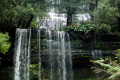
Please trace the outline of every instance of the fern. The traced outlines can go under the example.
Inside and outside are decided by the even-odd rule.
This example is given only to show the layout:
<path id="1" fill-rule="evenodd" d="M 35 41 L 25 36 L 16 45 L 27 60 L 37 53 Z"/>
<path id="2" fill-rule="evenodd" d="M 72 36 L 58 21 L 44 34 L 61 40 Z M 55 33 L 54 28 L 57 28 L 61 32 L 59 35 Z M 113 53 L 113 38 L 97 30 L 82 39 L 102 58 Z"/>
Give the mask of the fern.
<path id="1" fill-rule="evenodd" d="M 101 60 L 93 61 L 91 62 L 95 63 L 100 64 L 100 65 L 104 67 L 104 68 L 101 69 L 101 71 L 103 71 L 107 73 L 107 74 L 111 74 L 110 75 L 108 79 L 115 79 L 116 80 L 116 78 L 120 77 L 120 67 L 119 62 L 118 64 L 120 57 L 119 59 L 120 55 L 120 49 L 117 50 L 117 52 L 119 53 L 115 54 L 115 58 L 113 59 L 111 58 L 110 60 L 110 57 L 106 57 L 106 59 L 105 60 L 101 58 L 99 59 Z M 115 59 L 117 60 L 114 60 Z M 116 62 L 117 62 L 117 63 L 116 64 Z M 100 69 L 99 68 L 99 70 L 100 70 Z"/>
<path id="2" fill-rule="evenodd" d="M 109 79 L 113 79 L 119 77 L 120 77 L 120 72 L 117 72 L 113 74 L 109 77 Z"/>

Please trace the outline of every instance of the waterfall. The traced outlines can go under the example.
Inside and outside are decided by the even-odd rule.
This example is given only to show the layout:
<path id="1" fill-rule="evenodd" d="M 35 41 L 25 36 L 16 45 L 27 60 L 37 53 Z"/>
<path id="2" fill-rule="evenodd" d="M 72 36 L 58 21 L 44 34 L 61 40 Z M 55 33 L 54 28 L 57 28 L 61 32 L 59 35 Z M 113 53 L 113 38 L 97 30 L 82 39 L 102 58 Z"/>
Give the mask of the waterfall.
<path id="1" fill-rule="evenodd" d="M 66 14 L 62 13 L 64 14 L 60 13 L 62 14 L 58 13 L 56 13 L 54 9 L 50 9 L 52 10 L 46 14 L 50 17 L 48 18 L 44 18 L 46 19 L 39 20 L 39 18 L 37 18 L 37 21 L 40 27 L 40 30 L 42 28 L 46 29 L 55 30 L 59 30 L 59 28 L 67 26 L 66 25 L 66 20 L 67 22 Z M 41 22 L 42 20 L 42 24 Z"/>
<path id="2" fill-rule="evenodd" d="M 27 29 L 17 29 L 16 32 L 15 52 L 14 59 L 15 68 L 14 69 L 14 80 L 43 80 L 43 78 L 49 80 L 73 80 L 72 62 L 71 49 L 69 34 L 63 31 L 59 31 L 59 28 L 67 26 L 66 25 L 66 20 L 67 22 L 66 14 L 64 14 L 56 12 L 54 8 L 53 8 L 47 13 L 49 17 L 41 20 L 38 16 L 37 20 L 38 24 L 41 27 L 37 30 Z M 33 74 L 30 67 L 31 64 L 38 64 L 38 70 L 37 68 L 38 74 L 36 77 L 32 78 Z M 60 4 L 61 0 L 57 0 L 56 3 L 59 4 Z M 55 1 L 49 0 L 53 2 L 51 3 L 54 4 L 54 2 Z M 44 75 L 45 72 L 47 72 L 48 73 Z M 35 59 L 34 57 L 35 55 Z"/>
<path id="3" fill-rule="evenodd" d="M 39 74 L 37 78 L 35 79 L 40 80 L 44 79 L 43 78 L 43 77 L 49 80 L 73 80 L 72 63 L 71 48 L 70 43 L 69 34 L 63 31 L 59 31 L 46 29 L 42 30 L 43 29 L 35 30 L 35 31 L 28 29 L 17 29 L 16 32 L 16 36 L 15 51 L 15 55 L 14 62 L 15 66 L 14 73 L 14 80 L 33 80 L 31 79 L 32 75 L 31 76 L 30 72 L 31 71 L 30 64 L 33 64 L 33 58 L 29 55 L 35 55 L 34 51 L 33 53 L 32 51 L 34 47 L 37 47 L 38 51 L 36 51 L 38 55 L 39 56 L 35 56 L 38 58 L 36 62 L 38 62 L 38 68 Z M 48 70 L 48 74 L 46 74 L 48 77 L 42 75 L 42 68 Z M 39 44 L 33 44 L 33 39 L 31 39 L 35 36 L 33 35 L 37 35 L 37 36 L 34 40 Z M 48 68 L 42 67 L 43 63 L 47 63 Z M 42 56 L 49 56 L 45 58 L 48 61 L 44 62 L 44 58 L 43 60 Z M 46 49 L 41 49 L 43 45 L 43 43 Z M 45 37 L 41 39 L 43 33 Z M 34 45 L 36 46 L 33 46 Z"/>
<path id="4" fill-rule="evenodd" d="M 41 54 L 40 50 L 41 52 L 40 43 L 40 31 L 39 29 L 37 33 L 38 37 L 39 49 L 38 54 L 39 52 L 39 80 L 41 80 Z"/>
<path id="5" fill-rule="evenodd" d="M 99 58 L 103 58 L 102 51 L 103 50 L 92 50 L 92 54 L 91 52 L 93 60 L 99 60 Z M 99 65 L 95 64 L 94 63 L 95 67 L 99 67 L 97 66 Z"/>
<path id="6" fill-rule="evenodd" d="M 78 21 L 91 21 L 91 15 L 89 13 L 86 13 L 82 14 L 76 14 L 75 17 L 76 17 Z"/>
<path id="7" fill-rule="evenodd" d="M 15 50 L 15 56 L 14 61 L 15 63 L 14 80 L 30 80 L 30 75 L 29 77 L 30 73 L 29 75 L 30 69 L 29 70 L 30 61 L 30 48 L 31 42 L 30 44 L 31 40 L 30 42 L 31 38 L 31 30 L 27 29 L 29 30 L 25 29 L 17 29 L 16 34 L 16 40 L 15 47 L 16 45 Z"/>
<path id="8" fill-rule="evenodd" d="M 101 57 L 102 59 L 102 51 L 100 50 L 92 50 L 92 55 L 94 59 L 95 60 L 99 59 Z"/>
<path id="9" fill-rule="evenodd" d="M 47 54 L 49 55 L 48 57 L 48 61 L 47 65 L 49 66 L 50 72 L 49 70 L 49 75 L 50 75 L 48 79 L 51 80 L 72 80 L 73 76 L 72 78 L 73 74 L 72 69 L 72 63 L 71 50 L 69 50 L 71 46 L 70 45 L 70 41 L 65 39 L 67 38 L 65 37 L 69 37 L 69 35 L 63 31 L 56 31 L 46 30 L 45 32 L 47 40 L 43 42 L 47 42 Z M 66 74 L 68 73 L 69 75 Z"/>
<path id="10" fill-rule="evenodd" d="M 61 28 L 66 27 L 67 23 L 67 14 L 64 12 L 60 12 L 58 9 L 54 8 L 54 6 L 52 8 L 48 9 L 47 17 L 48 15 L 48 17 L 44 19 L 39 19 L 41 18 L 37 17 L 37 21 L 40 27 L 40 29 L 45 28 L 43 29 L 55 30 L 59 30 Z M 72 15 L 72 22 L 73 24 L 74 22 L 75 26 L 78 21 L 79 23 L 83 21 L 85 22 L 86 21 L 91 21 L 92 19 L 92 18 L 90 14 L 91 13 L 85 13 L 87 12 L 81 13 L 78 11 L 76 11 L 77 13 Z M 79 11 L 83 10 L 84 11 L 85 10 L 89 10 L 89 4 L 85 4 L 87 5 L 78 6 L 78 10 L 81 10 Z M 62 2 L 61 4 L 62 0 L 54 0 L 56 1 L 52 0 L 47 0 L 49 1 L 54 5 L 54 4 L 57 5 L 62 4 Z"/>

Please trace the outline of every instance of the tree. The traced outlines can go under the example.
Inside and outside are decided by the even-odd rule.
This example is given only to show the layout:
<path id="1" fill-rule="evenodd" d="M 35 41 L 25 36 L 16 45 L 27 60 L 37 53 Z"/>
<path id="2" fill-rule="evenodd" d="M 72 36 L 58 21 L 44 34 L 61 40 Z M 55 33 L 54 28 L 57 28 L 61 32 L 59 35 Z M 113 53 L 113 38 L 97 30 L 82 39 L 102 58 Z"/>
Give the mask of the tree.
<path id="1" fill-rule="evenodd" d="M 31 25 L 31 23 L 36 21 L 36 17 L 38 16 L 42 18 L 42 17 L 46 16 L 44 14 L 44 10 L 42 9 L 46 9 L 42 7 L 45 7 L 43 3 L 45 1 L 41 0 L 1 0 L 0 3 L 0 31 L 3 32 L 8 32 L 12 40 L 10 40 L 14 42 L 14 40 L 16 28 L 29 28 Z"/>
<path id="2" fill-rule="evenodd" d="M 118 8 L 116 6 L 112 6 L 110 2 L 112 1 L 110 0 L 99 0 L 97 9 L 97 13 L 95 8 L 94 13 L 95 19 L 99 24 L 103 24 L 101 23 L 106 24 L 111 24 L 115 22 L 117 22 L 117 18 L 119 15 Z M 96 15 L 97 15 L 97 16 L 96 17 Z"/>
<path id="3" fill-rule="evenodd" d="M 119 27 L 120 25 L 120 0 L 115 0 L 115 3 L 118 8 L 119 13 L 119 17 L 116 19 L 118 19 Z M 120 28 L 118 28 L 119 30 L 120 32 Z"/>

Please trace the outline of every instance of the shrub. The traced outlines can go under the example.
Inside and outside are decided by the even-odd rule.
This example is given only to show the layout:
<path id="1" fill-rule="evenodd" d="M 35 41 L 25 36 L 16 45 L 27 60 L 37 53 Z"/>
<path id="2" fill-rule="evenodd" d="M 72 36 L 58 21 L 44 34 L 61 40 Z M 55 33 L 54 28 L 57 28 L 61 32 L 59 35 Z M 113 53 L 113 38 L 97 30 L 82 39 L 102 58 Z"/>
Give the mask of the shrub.
<path id="1" fill-rule="evenodd" d="M 96 30 L 96 32 L 100 33 L 104 32 L 105 33 L 111 32 L 111 26 L 106 24 L 101 24 Z"/>
<path id="2" fill-rule="evenodd" d="M 10 49 L 11 43 L 9 42 L 9 38 L 10 38 L 7 32 L 6 34 L 0 33 L 0 53 L 6 54 L 4 53 L 8 52 L 9 47 Z"/>
<path id="3" fill-rule="evenodd" d="M 116 79 L 120 77 L 120 63 L 119 65 L 120 59 L 120 49 L 117 49 L 115 53 L 115 57 L 114 58 L 106 57 L 105 60 L 101 58 L 101 60 L 94 61 L 92 62 L 97 63 L 104 67 L 105 68 L 100 69 L 110 75 L 109 78 L 110 79 L 114 80 L 118 80 L 119 79 Z M 117 53 L 116 54 L 116 52 L 117 52 Z"/>
<path id="4" fill-rule="evenodd" d="M 60 30 L 70 31 L 71 30 L 76 31 L 80 31 L 85 33 L 86 34 L 91 31 L 94 30 L 95 30 L 95 24 L 82 24 L 78 25 L 74 25 L 68 26 Z"/>

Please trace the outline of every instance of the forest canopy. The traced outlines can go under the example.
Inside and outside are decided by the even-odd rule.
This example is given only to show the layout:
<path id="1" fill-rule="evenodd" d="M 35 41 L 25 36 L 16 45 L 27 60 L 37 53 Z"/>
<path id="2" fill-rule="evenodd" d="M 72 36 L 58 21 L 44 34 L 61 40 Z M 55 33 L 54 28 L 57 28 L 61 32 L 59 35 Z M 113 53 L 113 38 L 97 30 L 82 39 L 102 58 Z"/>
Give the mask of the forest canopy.
<path id="1" fill-rule="evenodd" d="M 87 32 L 92 30 L 101 30 L 107 32 L 113 32 L 120 31 L 120 27 L 119 29 L 120 23 L 120 0 L 60 0 L 60 2 L 57 0 L 20 0 L 1 0 L 0 3 L 0 32 L 6 33 L 7 32 L 8 32 L 10 37 L 11 37 L 10 40 L 13 44 L 14 41 L 16 28 L 39 28 L 39 27 L 36 21 L 36 20 L 38 16 L 41 20 L 42 19 L 47 17 L 47 12 L 51 10 L 49 9 L 54 7 L 59 13 L 63 13 L 67 14 L 67 26 L 73 26 L 71 27 L 66 27 L 75 30 L 82 31 Z M 82 12 L 87 12 L 91 15 L 92 19 L 92 20 L 82 25 L 83 22 L 77 23 L 73 25 L 73 15 L 81 13 Z M 90 29 L 89 31 L 87 27 L 87 31 L 86 30 L 86 24 L 88 27 L 88 24 L 90 25 Z M 98 27 L 98 28 L 95 27 L 96 23 Z M 82 7 L 86 5 L 88 6 L 84 7 Z M 81 25 L 82 27 L 79 26 Z M 97 31 L 100 32 L 102 31 Z"/>

